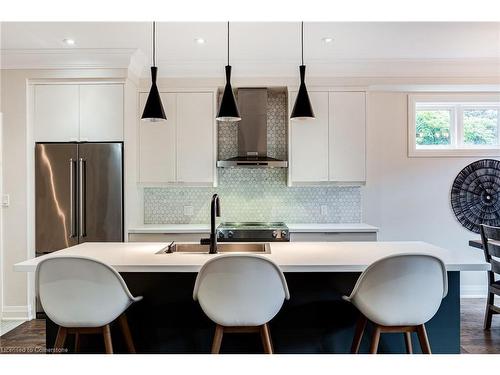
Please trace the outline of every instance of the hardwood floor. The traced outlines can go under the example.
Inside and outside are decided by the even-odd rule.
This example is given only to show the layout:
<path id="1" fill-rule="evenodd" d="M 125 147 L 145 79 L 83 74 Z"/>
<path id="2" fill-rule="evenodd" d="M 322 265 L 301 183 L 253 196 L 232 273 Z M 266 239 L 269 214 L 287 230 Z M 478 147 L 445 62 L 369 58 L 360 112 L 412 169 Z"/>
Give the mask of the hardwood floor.
<path id="1" fill-rule="evenodd" d="M 494 316 L 491 331 L 484 331 L 482 329 L 485 305 L 486 301 L 483 299 L 461 299 L 461 318 L 462 322 L 461 339 L 461 345 L 462 353 L 479 354 L 500 354 L 500 315 Z M 45 353 L 45 321 L 41 320 L 34 320 L 25 323 L 4 335 L 0 337 L 0 353 Z"/>
<path id="2" fill-rule="evenodd" d="M 483 328 L 484 315 L 486 303 L 486 299 L 461 299 L 461 319 L 462 323 L 461 332 L 461 349 L 462 353 L 479 354 L 500 354 L 500 315 L 493 315 L 492 325 L 490 331 L 484 331 Z"/>
<path id="3" fill-rule="evenodd" d="M 11 331 L 0 337 L 0 354 L 12 354 L 16 353 L 24 354 L 24 353 L 28 354 L 45 353 L 45 320 L 33 320 L 24 323 Z"/>

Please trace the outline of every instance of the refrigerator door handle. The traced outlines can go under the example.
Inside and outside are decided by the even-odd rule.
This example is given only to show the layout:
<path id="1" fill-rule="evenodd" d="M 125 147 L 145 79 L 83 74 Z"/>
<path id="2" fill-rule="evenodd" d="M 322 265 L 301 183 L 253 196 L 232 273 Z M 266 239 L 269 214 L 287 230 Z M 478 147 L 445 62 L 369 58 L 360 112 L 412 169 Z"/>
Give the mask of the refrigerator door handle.
<path id="1" fill-rule="evenodd" d="M 72 158 L 69 159 L 70 182 L 70 237 L 73 238 L 77 237 L 76 219 L 75 200 L 75 191 L 76 187 L 75 180 L 75 165 L 76 161 Z"/>
<path id="2" fill-rule="evenodd" d="M 79 162 L 79 205 L 80 211 L 79 209 L 80 214 L 79 221 L 80 229 L 79 233 L 80 237 L 86 237 L 86 178 L 86 160 L 80 157 Z"/>

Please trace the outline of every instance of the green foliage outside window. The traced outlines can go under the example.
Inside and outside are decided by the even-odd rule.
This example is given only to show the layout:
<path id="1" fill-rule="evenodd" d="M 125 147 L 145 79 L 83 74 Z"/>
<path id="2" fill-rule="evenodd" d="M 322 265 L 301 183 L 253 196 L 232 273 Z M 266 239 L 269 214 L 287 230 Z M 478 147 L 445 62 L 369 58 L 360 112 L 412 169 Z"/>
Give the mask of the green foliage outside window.
<path id="1" fill-rule="evenodd" d="M 417 145 L 450 145 L 450 123 L 451 118 L 450 111 L 446 110 L 418 110 L 416 113 L 416 139 Z"/>
<path id="2" fill-rule="evenodd" d="M 489 109 L 490 110 L 464 110 L 463 114 L 464 134 L 464 143 L 467 144 L 479 145 L 483 144 L 488 145 L 494 145 L 498 144 L 498 139 L 497 135 L 498 127 L 498 111 Z"/>
<path id="3" fill-rule="evenodd" d="M 463 142 L 467 145 L 498 145 L 498 119 L 499 111 L 496 109 L 480 109 L 476 110 L 463 110 Z M 417 110 L 416 115 L 416 143 L 421 146 L 430 145 L 450 145 L 450 133 L 451 115 L 449 110 L 438 110 Z"/>

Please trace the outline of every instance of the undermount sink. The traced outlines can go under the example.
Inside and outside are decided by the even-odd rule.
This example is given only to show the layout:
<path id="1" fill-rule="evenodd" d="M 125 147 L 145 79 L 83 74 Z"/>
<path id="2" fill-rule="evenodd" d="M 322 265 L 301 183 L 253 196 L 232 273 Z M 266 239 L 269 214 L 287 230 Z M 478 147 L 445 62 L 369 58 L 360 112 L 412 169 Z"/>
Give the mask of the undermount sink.
<path id="1" fill-rule="evenodd" d="M 218 253 L 270 253 L 270 248 L 269 243 L 218 243 L 217 246 Z M 159 251 L 157 254 L 180 253 L 203 254 L 209 252 L 209 245 L 204 245 L 193 243 L 174 243 L 170 248 L 169 252 L 167 247 Z"/>

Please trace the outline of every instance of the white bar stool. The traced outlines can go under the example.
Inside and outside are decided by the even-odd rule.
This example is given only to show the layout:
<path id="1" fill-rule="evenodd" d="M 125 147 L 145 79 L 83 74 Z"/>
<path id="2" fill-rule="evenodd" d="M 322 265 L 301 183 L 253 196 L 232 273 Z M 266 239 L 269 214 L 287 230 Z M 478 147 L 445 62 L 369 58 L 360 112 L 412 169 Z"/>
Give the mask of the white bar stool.
<path id="1" fill-rule="evenodd" d="M 102 333 L 104 338 L 106 353 L 113 353 L 113 349 L 110 328 L 110 323 L 118 319 L 129 352 L 136 353 L 129 327 L 124 312 L 133 303 L 139 301 L 143 297 L 133 297 L 122 278 L 112 267 L 93 259 L 73 256 L 47 258 L 38 264 L 36 272 L 36 286 L 42 307 L 49 318 L 59 326 L 54 349 L 59 350 L 63 348 L 68 334 L 75 334 L 75 351 L 78 351 L 79 334 Z"/>
<path id="2" fill-rule="evenodd" d="M 351 295 L 342 297 L 355 305 L 361 314 L 356 327 L 355 336 L 352 344 L 351 353 L 358 353 L 363 334 L 368 320 L 375 324 L 369 353 L 377 354 L 380 334 L 386 332 L 399 332 L 404 333 L 407 352 L 412 354 L 411 333 L 417 332 L 419 340 L 423 353 L 430 354 L 431 350 L 424 324 L 430 320 L 437 312 L 443 299 L 447 293 L 447 275 L 444 263 L 441 259 L 430 255 L 418 254 L 399 254 L 381 259 L 370 265 L 361 275 L 357 281 Z"/>
<path id="3" fill-rule="evenodd" d="M 267 258 L 255 255 L 239 254 L 230 254 L 218 256 L 206 262 L 198 273 L 193 294 L 194 300 L 198 300 L 202 309 L 209 318 L 216 323 L 216 329 L 211 351 L 214 355 L 219 353 L 222 340 L 224 333 L 260 332 L 265 353 L 272 354 L 273 348 L 268 323 L 280 310 L 285 299 L 290 298 L 286 281 L 282 272 L 276 264 Z"/>

